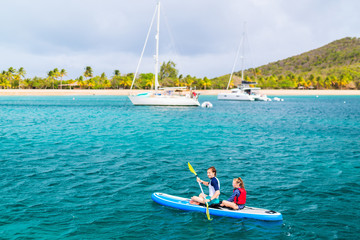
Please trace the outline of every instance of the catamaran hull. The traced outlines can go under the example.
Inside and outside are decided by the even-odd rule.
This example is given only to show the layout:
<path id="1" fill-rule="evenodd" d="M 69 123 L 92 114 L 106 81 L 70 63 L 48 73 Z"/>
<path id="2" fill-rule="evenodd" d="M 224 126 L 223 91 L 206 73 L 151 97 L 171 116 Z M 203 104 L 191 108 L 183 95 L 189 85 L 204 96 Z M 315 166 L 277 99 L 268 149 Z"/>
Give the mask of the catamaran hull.
<path id="1" fill-rule="evenodd" d="M 138 105 L 159 106 L 200 106 L 200 104 L 197 99 L 188 97 L 184 97 L 164 96 L 142 96 L 132 95 L 128 97 L 134 105 Z"/>
<path id="2" fill-rule="evenodd" d="M 268 221 L 282 221 L 282 215 L 281 213 L 270 210 L 251 207 L 246 207 L 241 210 L 232 210 L 225 208 L 220 207 L 218 208 L 209 208 L 210 215 L 222 216 L 226 217 L 237 218 L 247 218 Z M 162 205 L 183 210 L 188 211 L 196 211 L 206 213 L 206 206 L 196 205 L 190 204 L 190 199 L 175 196 L 162 193 L 152 193 L 152 200 Z"/>
<path id="3" fill-rule="evenodd" d="M 250 95 L 246 94 L 242 94 L 226 93 L 219 93 L 218 96 L 218 100 L 222 100 L 237 101 L 254 101 L 254 97 Z"/>

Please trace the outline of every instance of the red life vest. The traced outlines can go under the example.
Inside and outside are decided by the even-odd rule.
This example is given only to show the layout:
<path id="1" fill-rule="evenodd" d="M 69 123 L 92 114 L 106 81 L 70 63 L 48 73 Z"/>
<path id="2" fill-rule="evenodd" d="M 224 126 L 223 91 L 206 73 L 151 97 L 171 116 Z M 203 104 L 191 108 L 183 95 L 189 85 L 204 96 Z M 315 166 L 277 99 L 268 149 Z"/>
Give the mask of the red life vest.
<path id="1" fill-rule="evenodd" d="M 242 188 L 238 188 L 239 192 L 240 190 L 240 195 L 239 197 L 235 196 L 234 199 L 234 203 L 239 204 L 237 205 L 241 204 L 245 204 L 246 202 L 246 190 Z M 237 189 L 232 190 L 234 191 Z"/>

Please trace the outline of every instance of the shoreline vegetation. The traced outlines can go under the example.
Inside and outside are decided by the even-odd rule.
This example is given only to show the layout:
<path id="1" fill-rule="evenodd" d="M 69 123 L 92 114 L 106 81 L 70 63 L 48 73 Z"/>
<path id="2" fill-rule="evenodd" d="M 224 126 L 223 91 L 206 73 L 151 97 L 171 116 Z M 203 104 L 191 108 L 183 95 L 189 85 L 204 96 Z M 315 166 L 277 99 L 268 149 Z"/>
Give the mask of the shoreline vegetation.
<path id="1" fill-rule="evenodd" d="M 243 80 L 257 82 L 257 87 L 262 88 L 265 95 L 268 89 L 275 89 L 284 90 L 283 95 L 287 92 L 297 95 L 309 95 L 305 92 L 296 92 L 298 91 L 311 90 L 310 95 L 321 95 L 323 90 L 328 91 L 331 95 L 333 90 L 360 90 L 360 38 L 351 38 L 347 37 L 336 41 L 317 49 L 292 57 L 262 66 L 245 70 L 244 79 L 241 79 L 241 72 L 234 72 L 228 87 L 233 88 L 240 85 Z M 63 80 L 67 74 L 66 70 L 55 68 L 47 73 L 47 77 L 41 77 L 25 78 L 26 72 L 23 67 L 16 69 L 12 67 L 0 72 L 0 89 L 12 90 L 16 89 L 57 90 L 72 89 L 76 90 L 80 89 L 97 90 L 96 93 L 102 90 L 115 91 L 130 89 L 134 80 L 133 89 L 146 91 L 153 89 L 155 76 L 153 73 L 140 73 L 134 78 L 134 73 L 127 73 L 123 74 L 118 70 L 114 70 L 113 75 L 109 77 L 104 73 L 95 76 L 91 66 L 86 66 L 83 73 L 75 79 Z M 161 87 L 185 87 L 194 89 L 207 91 L 209 89 L 226 89 L 228 85 L 230 74 L 209 79 L 208 77 L 199 78 L 195 76 L 180 74 L 173 61 L 162 62 L 159 73 L 159 82 Z M 321 90 L 318 94 L 314 92 L 315 91 Z"/>
<path id="2" fill-rule="evenodd" d="M 84 96 L 95 95 L 122 96 L 132 94 L 136 94 L 147 91 L 145 90 L 134 90 L 122 89 L 118 90 L 108 89 L 107 90 L 101 89 L 40 89 L 0 89 L 0 96 Z M 259 91 L 261 94 L 265 94 L 269 96 L 315 96 L 336 95 L 340 96 L 347 95 L 360 95 L 360 90 L 294 90 L 264 89 Z M 221 92 L 230 92 L 230 90 L 195 90 L 202 95 L 216 95 Z"/>

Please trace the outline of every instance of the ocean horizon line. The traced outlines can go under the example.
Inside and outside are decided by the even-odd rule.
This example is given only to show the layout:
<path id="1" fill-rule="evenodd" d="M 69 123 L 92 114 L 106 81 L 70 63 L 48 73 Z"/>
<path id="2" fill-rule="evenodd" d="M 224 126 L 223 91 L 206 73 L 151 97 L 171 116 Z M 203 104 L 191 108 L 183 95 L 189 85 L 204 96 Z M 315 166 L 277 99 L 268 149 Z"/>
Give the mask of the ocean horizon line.
<path id="1" fill-rule="evenodd" d="M 124 89 L 0 89 L 0 96 L 55 96 L 78 95 L 111 95 L 115 96 L 128 95 L 131 93 L 137 94 L 137 93 L 149 91 L 153 91 L 155 90 L 138 89 L 134 90 Z M 283 96 L 296 96 L 337 95 L 360 95 L 360 90 L 310 90 L 288 89 L 262 89 L 259 94 L 266 94 L 264 95 L 274 96 L 278 95 Z M 230 92 L 230 90 L 225 90 L 218 89 L 214 90 L 194 90 L 202 95 L 216 95 L 221 92 Z"/>

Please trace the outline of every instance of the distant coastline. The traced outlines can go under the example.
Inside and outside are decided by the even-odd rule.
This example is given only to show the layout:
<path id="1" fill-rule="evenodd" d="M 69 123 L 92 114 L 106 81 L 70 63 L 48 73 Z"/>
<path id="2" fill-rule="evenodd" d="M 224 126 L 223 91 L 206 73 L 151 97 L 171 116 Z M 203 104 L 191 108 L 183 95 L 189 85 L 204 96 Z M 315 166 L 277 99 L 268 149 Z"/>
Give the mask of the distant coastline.
<path id="1" fill-rule="evenodd" d="M 147 91 L 145 90 L 116 90 L 110 89 L 106 90 L 102 89 L 98 90 L 90 89 L 71 89 L 73 90 L 66 89 L 60 90 L 62 89 L 0 89 L 0 96 L 60 96 L 95 95 L 111 95 L 115 96 L 120 95 L 128 95 L 133 92 L 134 94 Z M 288 90 L 280 89 L 282 90 L 272 89 L 264 89 L 259 91 L 261 94 L 265 94 L 269 96 L 300 96 L 323 95 L 360 95 L 360 90 Z M 202 95 L 216 95 L 220 92 L 231 92 L 228 90 L 196 90 Z"/>

